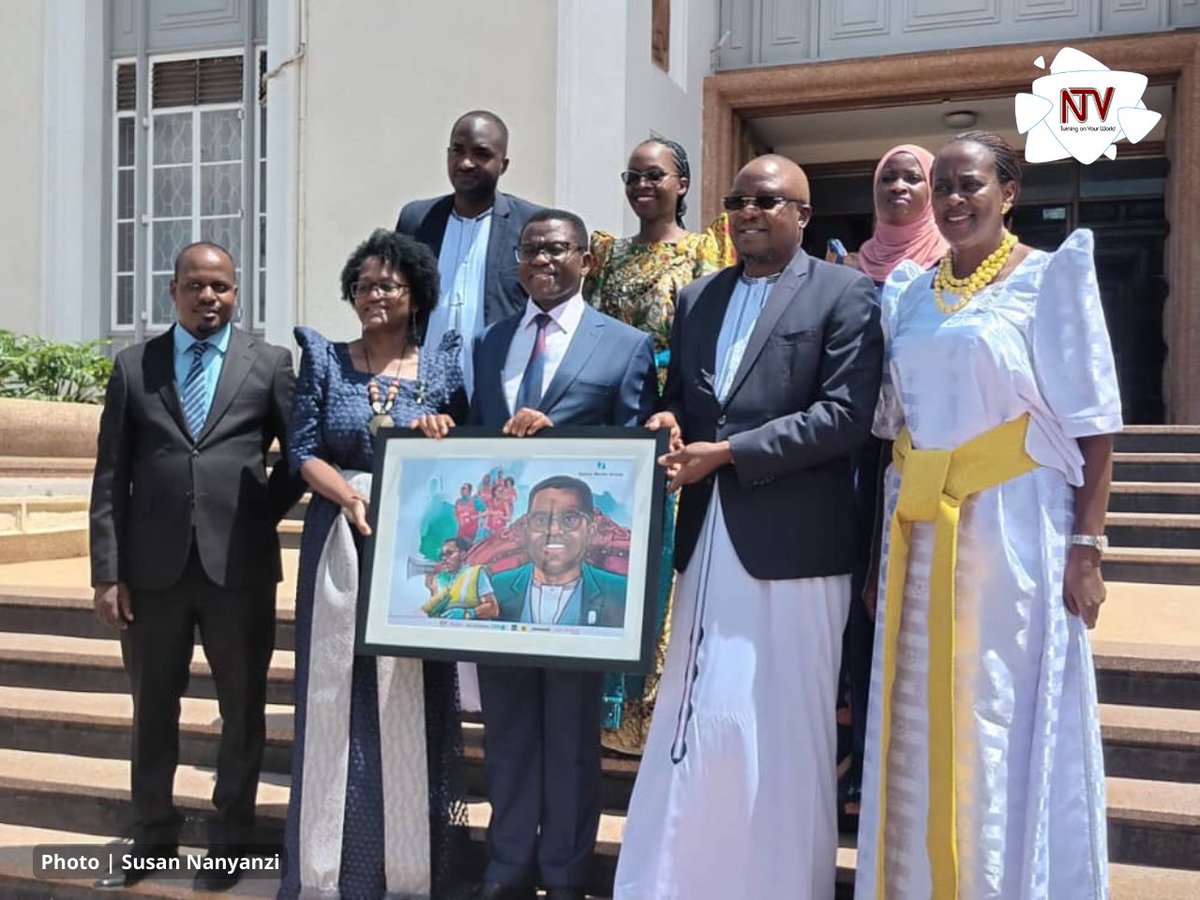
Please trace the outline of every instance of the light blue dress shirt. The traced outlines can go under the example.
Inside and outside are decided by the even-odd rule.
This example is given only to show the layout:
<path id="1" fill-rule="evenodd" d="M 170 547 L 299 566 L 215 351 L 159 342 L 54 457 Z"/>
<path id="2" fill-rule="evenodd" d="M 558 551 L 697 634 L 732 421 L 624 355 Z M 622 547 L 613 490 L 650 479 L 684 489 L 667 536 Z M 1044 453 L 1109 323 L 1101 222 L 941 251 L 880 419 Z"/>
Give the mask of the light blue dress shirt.
<path id="1" fill-rule="evenodd" d="M 764 308 L 772 288 L 778 280 L 778 275 L 761 278 L 740 277 L 730 297 L 718 339 L 716 353 L 716 370 L 714 380 L 714 391 L 718 401 L 724 402 L 731 386 L 758 318 Z"/>
<path id="2" fill-rule="evenodd" d="M 452 212 L 447 222 L 438 259 L 441 292 L 437 306 L 429 317 L 425 342 L 426 348 L 437 349 L 445 332 L 456 331 L 463 337 L 460 363 L 468 396 L 473 390 L 473 339 L 484 330 L 484 281 L 486 273 L 487 252 L 492 222 L 492 209 L 474 218 L 463 218 Z"/>
<path id="3" fill-rule="evenodd" d="M 224 359 L 230 342 L 232 325 L 227 323 L 219 330 L 204 340 L 216 350 L 206 353 L 203 362 L 204 409 L 206 418 L 211 408 Z M 200 342 L 181 326 L 176 324 L 173 329 L 175 379 L 178 392 L 182 395 L 183 387 L 193 360 L 192 346 Z"/>

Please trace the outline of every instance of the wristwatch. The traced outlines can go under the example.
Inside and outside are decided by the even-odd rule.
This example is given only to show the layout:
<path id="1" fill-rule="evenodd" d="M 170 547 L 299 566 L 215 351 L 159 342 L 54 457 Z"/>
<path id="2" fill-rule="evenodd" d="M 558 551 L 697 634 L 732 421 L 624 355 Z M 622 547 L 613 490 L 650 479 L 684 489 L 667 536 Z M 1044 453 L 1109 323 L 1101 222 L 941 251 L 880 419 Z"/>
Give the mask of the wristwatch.
<path id="1" fill-rule="evenodd" d="M 1072 534 L 1070 541 L 1071 545 L 1087 546 L 1096 549 L 1102 557 L 1108 550 L 1108 540 L 1105 534 L 1096 535 L 1084 534 Z"/>

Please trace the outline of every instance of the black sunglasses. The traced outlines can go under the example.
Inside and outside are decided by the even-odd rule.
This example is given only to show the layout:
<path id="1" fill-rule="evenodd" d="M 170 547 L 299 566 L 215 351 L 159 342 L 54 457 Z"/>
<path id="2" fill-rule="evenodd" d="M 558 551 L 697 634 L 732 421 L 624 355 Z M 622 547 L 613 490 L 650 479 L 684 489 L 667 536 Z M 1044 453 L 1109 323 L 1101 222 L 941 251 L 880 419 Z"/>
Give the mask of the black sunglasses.
<path id="1" fill-rule="evenodd" d="M 778 195 L 732 196 L 722 197 L 722 204 L 725 210 L 732 212 L 742 211 L 751 204 L 763 212 L 768 212 L 783 204 L 794 203 L 800 206 L 806 205 L 807 201 Z"/>
<path id="2" fill-rule="evenodd" d="M 635 170 L 626 170 L 621 173 L 620 177 L 623 183 L 627 186 L 634 186 L 644 181 L 653 186 L 657 186 L 670 177 L 674 177 L 674 173 L 670 173 L 660 169 L 652 169 L 644 172 L 640 172 Z"/>

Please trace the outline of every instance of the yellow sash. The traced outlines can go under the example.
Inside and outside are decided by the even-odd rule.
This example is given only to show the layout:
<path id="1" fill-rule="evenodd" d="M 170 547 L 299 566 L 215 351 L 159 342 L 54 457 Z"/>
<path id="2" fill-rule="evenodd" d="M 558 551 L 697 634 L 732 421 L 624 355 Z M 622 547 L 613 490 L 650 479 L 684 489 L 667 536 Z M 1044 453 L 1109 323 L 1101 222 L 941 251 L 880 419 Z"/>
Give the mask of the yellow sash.
<path id="1" fill-rule="evenodd" d="M 879 815 L 877 847 L 877 899 L 885 900 L 885 830 L 887 818 L 887 776 L 896 657 L 913 522 L 935 522 L 935 536 L 930 578 L 928 618 L 929 796 L 927 843 L 932 879 L 932 900 L 956 900 L 958 887 L 957 818 L 956 812 L 955 695 L 955 584 L 958 526 L 961 506 L 968 497 L 1038 468 L 1036 462 L 1024 451 L 1028 419 L 1027 414 L 992 429 L 952 450 L 914 450 L 906 428 L 894 444 L 893 465 L 902 476 L 896 510 L 889 527 L 890 548 L 887 567 Z"/>

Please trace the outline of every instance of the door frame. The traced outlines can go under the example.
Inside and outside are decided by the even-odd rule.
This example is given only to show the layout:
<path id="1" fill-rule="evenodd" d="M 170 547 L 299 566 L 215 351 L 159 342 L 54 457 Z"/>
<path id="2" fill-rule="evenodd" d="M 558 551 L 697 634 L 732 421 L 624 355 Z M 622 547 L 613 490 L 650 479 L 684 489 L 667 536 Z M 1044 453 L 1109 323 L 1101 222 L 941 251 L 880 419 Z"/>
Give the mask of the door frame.
<path id="1" fill-rule="evenodd" d="M 936 102 L 952 93 L 955 100 L 1013 95 L 1027 90 L 1039 72 L 1031 63 L 1038 55 L 1051 59 L 1066 43 L 1021 44 L 726 71 L 707 77 L 704 83 L 702 201 L 704 221 L 717 217 L 721 198 L 748 152 L 743 124 L 752 118 Z M 1174 84 L 1174 109 L 1165 111 L 1168 131 L 1167 154 L 1171 167 L 1166 194 L 1166 215 L 1169 226 L 1165 265 L 1169 291 L 1164 308 L 1164 334 L 1169 346 L 1163 379 L 1167 422 L 1200 425 L 1200 201 L 1200 108 L 1200 33 L 1189 32 L 1071 41 L 1069 45 L 1125 70 L 1139 72 L 1157 84 Z"/>

